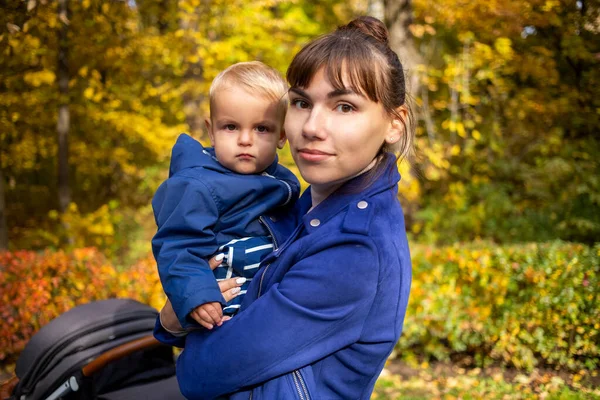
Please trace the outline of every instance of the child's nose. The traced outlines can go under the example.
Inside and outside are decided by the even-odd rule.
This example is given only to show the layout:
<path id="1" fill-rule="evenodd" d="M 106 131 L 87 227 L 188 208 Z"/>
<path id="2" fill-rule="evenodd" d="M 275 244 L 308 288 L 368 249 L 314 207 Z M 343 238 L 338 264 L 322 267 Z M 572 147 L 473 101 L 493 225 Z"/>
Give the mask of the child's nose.
<path id="1" fill-rule="evenodd" d="M 247 146 L 252 145 L 253 139 L 253 135 L 252 131 L 248 130 L 242 130 L 239 135 L 238 140 L 239 145 L 243 145 Z"/>

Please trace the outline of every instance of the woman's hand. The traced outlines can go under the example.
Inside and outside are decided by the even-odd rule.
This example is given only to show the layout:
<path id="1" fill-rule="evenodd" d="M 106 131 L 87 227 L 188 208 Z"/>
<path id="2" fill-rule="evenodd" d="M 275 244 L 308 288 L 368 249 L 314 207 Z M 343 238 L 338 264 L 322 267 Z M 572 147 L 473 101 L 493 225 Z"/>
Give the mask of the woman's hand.
<path id="1" fill-rule="evenodd" d="M 210 330 L 216 325 L 219 326 L 231 317 L 222 315 L 222 309 L 219 303 L 213 302 L 201 305 L 193 310 L 190 315 L 202 326 Z M 181 333 L 185 332 L 178 320 L 169 300 L 168 299 L 160 314 L 160 319 L 161 323 L 166 330 L 171 333 Z M 222 294 L 226 302 L 228 302 L 239 294 L 240 290 L 240 286 L 246 282 L 246 278 L 241 278 L 237 277 L 221 281 L 218 283 Z M 209 260 L 208 263 L 212 271 L 222 263 L 223 255 L 219 254 Z"/>

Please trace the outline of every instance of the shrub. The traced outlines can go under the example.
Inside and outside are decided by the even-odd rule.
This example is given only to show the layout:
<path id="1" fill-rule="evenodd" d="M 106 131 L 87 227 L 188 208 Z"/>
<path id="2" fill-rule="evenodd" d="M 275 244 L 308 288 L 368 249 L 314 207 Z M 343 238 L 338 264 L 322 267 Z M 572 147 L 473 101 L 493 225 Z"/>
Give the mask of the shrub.
<path id="1" fill-rule="evenodd" d="M 529 370 L 539 364 L 573 370 L 584 368 L 591 370 L 600 367 L 600 244 L 594 247 L 560 242 L 501 246 L 490 243 L 460 244 L 446 247 L 413 246 L 413 284 L 403 334 L 397 348 L 407 357 L 418 355 L 443 360 L 453 355 L 469 355 L 479 366 L 492 361 Z"/>
<path id="2" fill-rule="evenodd" d="M 164 299 L 152 257 L 144 259 L 124 271 L 119 271 L 109 263 L 105 257 L 94 248 L 85 248 L 66 253 L 62 251 L 38 253 L 29 251 L 0 252 L 0 362 L 13 362 L 29 339 L 38 329 L 54 318 L 77 305 L 96 300 L 114 297 L 124 297 L 133 298 L 156 307 L 162 306 Z"/>

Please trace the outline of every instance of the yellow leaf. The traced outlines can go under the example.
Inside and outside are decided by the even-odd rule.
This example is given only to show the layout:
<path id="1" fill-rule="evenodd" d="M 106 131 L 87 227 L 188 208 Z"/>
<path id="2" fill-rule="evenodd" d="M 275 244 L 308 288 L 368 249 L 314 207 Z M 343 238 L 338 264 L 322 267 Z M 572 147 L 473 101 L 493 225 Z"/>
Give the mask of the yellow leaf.
<path id="1" fill-rule="evenodd" d="M 85 89 L 84 93 L 83 93 L 85 98 L 90 99 L 93 97 L 94 93 L 94 89 L 90 87 L 89 87 Z"/>
<path id="2" fill-rule="evenodd" d="M 458 135 L 463 138 L 466 138 L 466 132 L 464 126 L 461 122 L 457 122 L 459 123 L 456 123 L 456 130 Z"/>

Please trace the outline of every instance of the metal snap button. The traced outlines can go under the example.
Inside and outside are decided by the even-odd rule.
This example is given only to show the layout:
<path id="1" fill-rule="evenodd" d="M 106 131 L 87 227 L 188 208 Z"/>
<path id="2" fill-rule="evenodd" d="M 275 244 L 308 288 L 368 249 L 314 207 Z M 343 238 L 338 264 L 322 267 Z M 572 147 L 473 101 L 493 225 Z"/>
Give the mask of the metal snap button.
<path id="1" fill-rule="evenodd" d="M 366 209 L 368 207 L 368 203 L 365 201 L 361 201 L 357 203 L 357 207 L 360 209 Z"/>
<path id="2" fill-rule="evenodd" d="M 310 225 L 314 227 L 318 227 L 320 224 L 320 220 L 316 219 L 312 219 L 310 222 Z"/>

